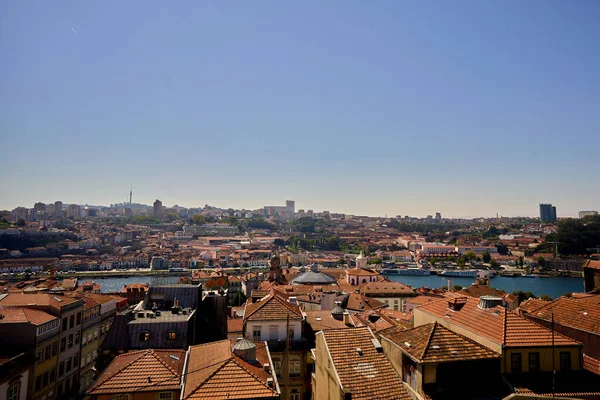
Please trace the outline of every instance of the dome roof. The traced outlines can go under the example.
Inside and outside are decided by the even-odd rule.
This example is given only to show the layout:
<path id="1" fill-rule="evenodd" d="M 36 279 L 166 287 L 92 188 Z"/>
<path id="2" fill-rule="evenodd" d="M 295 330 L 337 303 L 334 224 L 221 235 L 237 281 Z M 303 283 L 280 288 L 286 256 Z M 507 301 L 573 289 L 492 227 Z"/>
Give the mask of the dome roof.
<path id="1" fill-rule="evenodd" d="M 237 341 L 233 348 L 234 351 L 245 351 L 249 350 L 256 349 L 256 345 L 251 341 L 246 338 L 242 338 Z"/>
<path id="2" fill-rule="evenodd" d="M 310 270 L 298 275 L 293 279 L 292 278 L 291 284 L 297 284 L 295 285 L 304 284 L 314 284 L 325 285 L 338 283 L 335 278 L 322 272 Z"/>
<path id="3" fill-rule="evenodd" d="M 335 304 L 337 305 L 331 310 L 331 314 L 334 315 L 343 315 L 344 311 L 344 310 L 339 304 Z"/>

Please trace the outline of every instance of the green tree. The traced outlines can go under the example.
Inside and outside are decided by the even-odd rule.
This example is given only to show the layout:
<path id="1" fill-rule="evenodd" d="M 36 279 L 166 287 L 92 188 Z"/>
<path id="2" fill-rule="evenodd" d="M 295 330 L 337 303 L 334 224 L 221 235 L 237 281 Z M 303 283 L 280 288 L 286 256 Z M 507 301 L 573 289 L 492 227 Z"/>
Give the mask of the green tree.
<path id="1" fill-rule="evenodd" d="M 230 301 L 230 305 L 233 306 L 240 306 L 246 302 L 247 298 L 243 292 L 241 291 L 237 291 Z"/>
<path id="2" fill-rule="evenodd" d="M 551 297 L 545 294 L 542 294 L 539 298 L 540 300 L 549 301 L 554 300 Z"/>
<path id="3" fill-rule="evenodd" d="M 531 292 L 525 292 L 520 290 L 512 293 L 513 295 L 517 297 L 518 303 L 519 304 L 524 301 L 530 298 L 538 298 Z"/>
<path id="4" fill-rule="evenodd" d="M 572 292 L 566 292 L 561 295 L 564 297 L 572 297 Z"/>
<path id="5" fill-rule="evenodd" d="M 167 216 L 168 221 L 171 222 L 175 221 L 180 218 L 179 217 L 177 214 L 173 213 L 169 213 Z"/>
<path id="6" fill-rule="evenodd" d="M 193 224 L 198 225 L 202 225 L 206 224 L 206 217 L 200 214 L 195 214 L 190 218 L 190 222 Z"/>
<path id="7" fill-rule="evenodd" d="M 466 264 L 466 261 L 464 256 L 459 256 L 456 262 L 458 267 L 460 268 L 464 268 Z"/>
<path id="8" fill-rule="evenodd" d="M 490 263 L 490 267 L 493 269 L 497 269 L 501 266 L 500 265 L 497 261 L 493 260 Z"/>
<path id="9" fill-rule="evenodd" d="M 343 257 L 341 257 L 338 263 L 339 265 L 343 266 L 345 263 L 345 261 Z"/>
<path id="10" fill-rule="evenodd" d="M 467 259 L 465 260 L 471 261 L 476 259 L 476 254 L 472 251 L 467 251 L 464 255 L 464 257 Z"/>
<path id="11" fill-rule="evenodd" d="M 543 268 L 546 264 L 546 260 L 541 256 L 539 256 L 536 261 L 536 262 L 538 266 Z"/>
<path id="12" fill-rule="evenodd" d="M 459 285 L 454 285 L 453 288 L 454 291 L 459 291 L 463 289 L 463 286 Z"/>
<path id="13" fill-rule="evenodd" d="M 26 225 L 26 221 L 23 219 L 18 219 L 16 223 L 17 226 L 22 227 Z"/>
<path id="14" fill-rule="evenodd" d="M 484 251 L 482 254 L 482 259 L 484 263 L 489 263 L 491 260 L 491 256 L 489 252 L 488 251 Z"/>

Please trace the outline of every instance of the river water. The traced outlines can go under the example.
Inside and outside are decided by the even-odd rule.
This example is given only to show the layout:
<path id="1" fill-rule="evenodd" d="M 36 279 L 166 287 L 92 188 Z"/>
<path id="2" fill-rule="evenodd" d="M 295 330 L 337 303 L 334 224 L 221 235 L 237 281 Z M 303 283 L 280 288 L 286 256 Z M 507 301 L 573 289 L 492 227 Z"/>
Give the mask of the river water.
<path id="1" fill-rule="evenodd" d="M 498 276 L 490 280 L 490 286 L 510 293 L 520 290 L 527 292 L 531 292 L 537 296 L 545 294 L 553 298 L 559 297 L 566 292 L 583 292 L 583 278 L 555 277 L 537 277 L 529 278 L 517 277 L 515 278 Z M 448 279 L 438 275 L 422 276 L 407 276 L 389 275 L 388 279 L 410 285 L 414 288 L 422 287 L 439 288 L 448 286 Z M 467 286 L 475 282 L 475 278 L 460 278 L 452 277 L 452 286 L 456 285 Z"/>
<path id="2" fill-rule="evenodd" d="M 566 292 L 583 292 L 583 278 L 553 277 L 513 278 L 497 276 L 491 279 L 491 286 L 498 289 L 511 293 L 519 290 L 532 292 L 537 296 L 545 294 L 553 298 L 559 297 Z M 132 283 L 177 283 L 180 277 L 170 277 L 154 278 L 150 276 L 133 276 L 135 277 L 94 279 L 95 282 L 100 284 L 102 293 L 111 292 L 118 292 L 122 289 L 124 285 Z M 395 281 L 410 285 L 414 288 L 425 287 L 435 288 L 446 287 L 448 278 L 444 278 L 436 275 L 424 276 L 408 276 L 388 275 L 389 279 Z M 474 283 L 474 278 L 460 278 L 452 277 L 452 285 L 458 285 L 467 286 Z"/>

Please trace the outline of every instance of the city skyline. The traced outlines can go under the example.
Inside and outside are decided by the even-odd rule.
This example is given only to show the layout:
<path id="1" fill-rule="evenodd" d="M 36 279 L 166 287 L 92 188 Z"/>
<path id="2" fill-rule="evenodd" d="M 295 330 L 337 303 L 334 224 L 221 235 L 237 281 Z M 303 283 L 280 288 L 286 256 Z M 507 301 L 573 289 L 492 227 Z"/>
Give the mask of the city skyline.
<path id="1" fill-rule="evenodd" d="M 535 211 L 529 214 L 511 215 L 502 213 L 483 215 L 456 215 L 446 214 L 438 209 L 434 211 L 429 211 L 424 214 L 404 213 L 395 213 L 373 214 L 361 212 L 349 212 L 333 208 L 318 207 L 318 202 L 308 204 L 317 204 L 317 207 L 311 207 L 300 204 L 299 207 L 296 200 L 291 200 L 296 202 L 295 210 L 311 210 L 318 213 L 325 211 L 333 213 L 340 213 L 350 215 L 377 217 L 394 217 L 398 215 L 422 218 L 440 213 L 442 218 L 463 218 L 467 219 L 476 218 L 513 217 L 521 217 L 540 218 L 540 208 L 544 203 L 535 204 Z M 158 199 L 155 195 L 154 200 L 149 201 L 135 200 L 132 204 L 143 205 L 151 209 L 156 201 L 160 202 L 162 207 L 172 207 L 177 206 L 187 208 L 202 208 L 206 205 L 217 208 L 224 209 L 232 208 L 238 210 L 262 210 L 267 207 L 272 207 L 267 204 L 283 204 L 289 200 L 276 199 L 269 203 L 253 206 L 247 204 L 258 204 L 255 202 L 244 203 L 244 201 L 236 201 L 234 206 L 231 202 L 224 204 L 205 202 L 194 203 L 189 201 L 164 202 L 159 195 Z M 65 207 L 70 204 L 76 204 L 81 206 L 100 207 L 109 207 L 113 205 L 125 206 L 129 204 L 129 200 L 120 202 L 116 201 L 105 203 L 90 201 L 70 202 L 59 200 L 58 201 L 63 203 Z M 597 208 L 589 209 L 582 209 L 571 215 L 562 214 L 559 207 L 555 207 L 555 212 L 558 218 L 581 218 L 581 213 L 595 213 Z M 27 204 L 18 204 L 13 207 L 5 208 L 6 212 L 18 207 L 32 208 Z M 31 204 L 40 202 L 46 204 L 51 204 L 55 201 L 49 201 L 37 200 Z M 0 207 L 0 211 L 4 208 Z"/>
<path id="2" fill-rule="evenodd" d="M 299 208 L 378 216 L 410 215 L 421 216 L 441 212 L 444 217 L 457 217 L 538 215 L 540 202 L 556 204 L 559 217 L 578 215 L 581 210 L 597 210 L 600 134 L 600 77 L 598 2 L 584 0 L 576 3 L 553 1 L 382 3 L 273 4 L 265 2 L 238 4 L 181 2 L 175 5 L 131 1 L 126 3 L 37 3 L 7 2 L 0 4 L 0 53 L 7 62 L 0 63 L 0 140 L 5 151 L 0 160 L 0 210 L 33 205 L 36 201 L 109 204 L 126 200 L 132 183 L 135 201 L 151 204 L 157 197 L 167 204 L 257 208 L 295 198 Z"/>

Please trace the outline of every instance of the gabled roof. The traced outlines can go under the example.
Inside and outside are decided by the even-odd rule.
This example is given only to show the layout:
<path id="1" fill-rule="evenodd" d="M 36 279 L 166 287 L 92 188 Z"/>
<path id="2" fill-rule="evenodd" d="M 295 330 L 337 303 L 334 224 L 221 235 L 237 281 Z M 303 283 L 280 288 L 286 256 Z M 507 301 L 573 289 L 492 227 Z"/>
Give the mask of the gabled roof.
<path id="1" fill-rule="evenodd" d="M 247 303 L 244 315 L 244 319 L 248 321 L 282 320 L 286 320 L 289 315 L 289 320 L 302 320 L 302 314 L 298 306 L 290 303 L 278 295 L 271 294 L 255 303 Z"/>
<path id="2" fill-rule="evenodd" d="M 583 266 L 583 267 L 593 269 L 599 269 L 600 271 L 600 260 L 586 260 L 586 261 Z"/>
<path id="3" fill-rule="evenodd" d="M 352 269 L 347 269 L 346 272 L 348 275 L 359 276 L 368 276 L 379 275 L 379 273 L 373 270 L 364 268 L 350 268 Z"/>
<path id="4" fill-rule="evenodd" d="M 117 356 L 104 371 L 92 387 L 88 390 L 87 394 L 92 395 L 125 393 L 135 391 L 151 391 L 174 390 L 180 389 L 181 376 L 185 359 L 185 350 L 150 350 L 136 351 Z"/>
<path id="5" fill-rule="evenodd" d="M 50 294 L 45 294 L 39 293 L 35 294 L 13 293 L 9 293 L 8 295 L 0 298 L 0 306 L 7 307 L 19 306 L 28 307 L 41 307 L 45 306 L 54 308 L 58 310 L 67 305 L 80 301 L 83 303 L 80 299 Z"/>
<path id="6" fill-rule="evenodd" d="M 321 331 L 316 335 L 323 335 L 327 349 L 338 377 L 340 386 L 346 391 L 351 393 L 353 400 L 371 399 L 388 400 L 395 400 L 412 399 L 405 388 L 402 381 L 384 354 L 376 349 L 373 341 L 375 337 L 369 328 L 365 327 L 358 328 L 336 329 Z"/>
<path id="7" fill-rule="evenodd" d="M 529 316 L 546 321 L 551 321 L 553 313 L 555 323 L 595 334 L 600 336 L 600 295 L 590 295 L 585 297 L 561 297 L 553 301 L 548 302 L 529 313 Z"/>
<path id="8" fill-rule="evenodd" d="M 226 340 L 219 341 L 190 347 L 183 397 L 185 399 L 247 399 L 274 398 L 280 396 L 274 384 L 271 388 L 266 380 L 272 377 L 272 374 L 264 370 L 263 365 L 271 362 L 265 342 L 253 342 L 256 346 L 256 361 L 249 362 L 235 355 L 232 350 L 236 341 Z"/>
<path id="9" fill-rule="evenodd" d="M 34 325 L 41 325 L 56 319 L 58 318 L 41 310 L 32 309 L 24 307 L 16 307 L 14 308 L 5 308 L 0 311 L 0 315 L 4 316 L 0 319 L 0 323 L 30 323 Z"/>
<path id="10" fill-rule="evenodd" d="M 500 354 L 496 353 L 481 345 L 459 334 L 455 333 L 436 322 L 416 327 L 409 330 L 398 330 L 387 332 L 381 332 L 381 336 L 390 340 L 398 345 L 403 351 L 411 356 L 421 363 L 435 363 L 500 358 Z"/>
<path id="11" fill-rule="evenodd" d="M 423 312 L 437 317 L 438 321 L 443 321 L 463 327 L 476 334 L 487 338 L 500 345 L 518 347 L 527 346 L 532 347 L 543 346 L 552 346 L 552 332 L 546 328 L 514 313 L 508 311 L 500 306 L 488 308 L 479 308 L 479 299 L 466 296 L 460 299 L 462 307 L 458 310 L 452 310 L 447 306 L 451 299 L 443 299 L 417 307 L 414 312 Z M 581 343 L 555 332 L 554 337 L 555 346 L 581 346 Z"/>
<path id="12" fill-rule="evenodd" d="M 409 286 L 399 282 L 387 281 L 382 281 L 378 282 L 371 282 L 360 285 L 360 293 L 363 294 L 373 296 L 388 296 L 392 295 L 411 296 L 416 296 L 415 291 Z"/>
<path id="13" fill-rule="evenodd" d="M 526 300 L 519 304 L 519 311 L 523 313 L 529 313 L 534 311 L 540 308 L 549 303 L 549 301 L 547 301 L 535 298 L 530 298 Z"/>
<path id="14" fill-rule="evenodd" d="M 380 301 L 374 298 L 371 298 L 364 295 L 352 292 L 338 297 L 337 300 L 342 302 L 341 303 L 342 308 L 354 311 L 361 311 L 383 307 L 385 307 L 387 304 Z"/>

